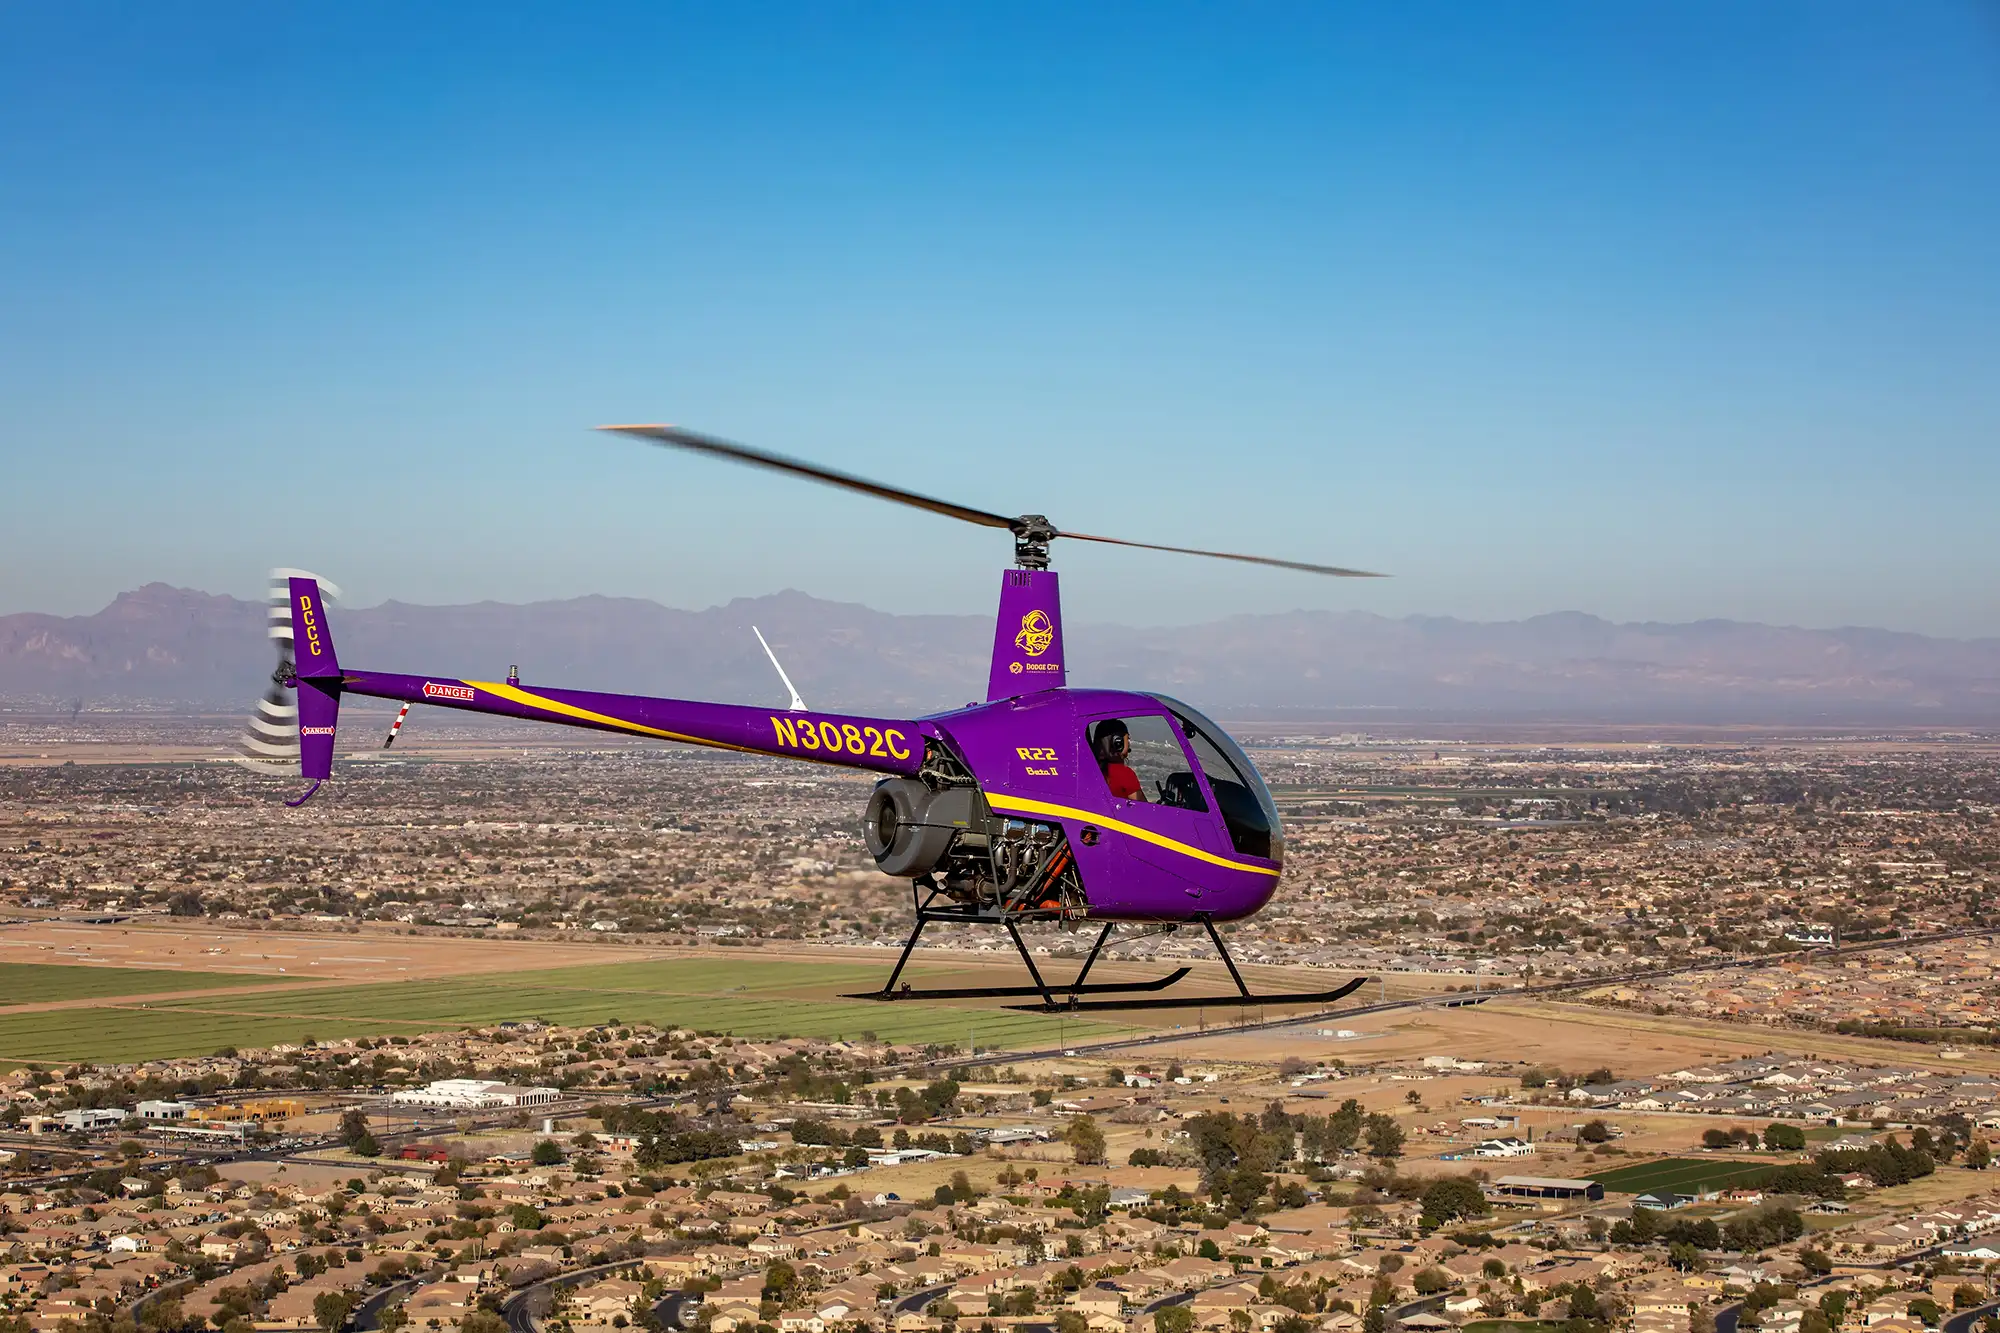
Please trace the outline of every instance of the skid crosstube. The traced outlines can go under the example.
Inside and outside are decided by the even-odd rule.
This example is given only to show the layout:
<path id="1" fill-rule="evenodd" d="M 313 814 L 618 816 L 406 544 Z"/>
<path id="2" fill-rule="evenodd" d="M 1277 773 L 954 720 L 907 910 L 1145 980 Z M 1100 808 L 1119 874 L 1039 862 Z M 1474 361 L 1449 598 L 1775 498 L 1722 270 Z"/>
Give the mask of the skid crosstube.
<path id="1" fill-rule="evenodd" d="M 841 998 L 883 1001 L 982 998 L 1013 998 L 1043 995 L 1048 992 L 1070 995 L 1094 995 L 1118 993 L 1155 992 L 1167 988 L 1185 977 L 1192 969 L 1184 966 L 1170 974 L 1150 981 L 1067 985 L 1052 982 L 1046 990 L 1031 986 L 916 989 L 906 986 L 899 990 L 849 994 Z"/>
<path id="2" fill-rule="evenodd" d="M 1185 996 L 1103 1001 L 1076 1000 L 1005 1006 L 1010 1009 L 1025 1012 L 1078 1012 L 1120 1010 L 1157 1010 L 1207 1007 L 1285 1005 L 1321 1005 L 1334 1003 L 1355 992 L 1368 981 L 1368 977 L 1358 977 L 1331 991 L 1291 993 Z"/>

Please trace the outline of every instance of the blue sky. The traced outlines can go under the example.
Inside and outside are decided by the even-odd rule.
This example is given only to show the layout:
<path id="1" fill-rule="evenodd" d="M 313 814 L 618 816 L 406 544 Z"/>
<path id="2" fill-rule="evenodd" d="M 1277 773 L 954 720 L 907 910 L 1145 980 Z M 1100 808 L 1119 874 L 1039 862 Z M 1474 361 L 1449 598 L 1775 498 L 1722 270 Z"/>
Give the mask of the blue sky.
<path id="1" fill-rule="evenodd" d="M 632 593 L 691 607 L 791 587 L 898 611 L 987 611 L 1005 538 L 821 489 L 590 434 L 599 421 L 669 420 L 1006 512 L 1038 510 L 1081 530 L 1385 569 L 1399 577 L 1365 585 L 1099 548 L 1057 549 L 1071 616 L 1161 624 L 1304 606 L 1499 619 L 1572 608 L 1622 619 L 1742 618 L 2000 635 L 2000 18 L 1989 4 L 690 6 L 5 6 L 0 28 L 0 610 L 88 611 L 150 579 L 253 596 L 270 564 L 319 568 L 361 603 Z"/>

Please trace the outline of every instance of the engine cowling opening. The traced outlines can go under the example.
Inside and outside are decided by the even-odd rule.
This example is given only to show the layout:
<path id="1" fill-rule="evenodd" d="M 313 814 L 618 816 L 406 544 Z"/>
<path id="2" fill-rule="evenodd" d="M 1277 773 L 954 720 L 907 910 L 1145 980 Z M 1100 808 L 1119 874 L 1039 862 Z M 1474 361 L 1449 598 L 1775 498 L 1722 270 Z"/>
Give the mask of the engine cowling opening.
<path id="1" fill-rule="evenodd" d="M 918 779 L 896 778 L 879 782 L 869 800 L 863 822 L 864 842 L 883 873 L 898 877 L 917 877 L 939 869 L 959 835 L 983 833 L 986 817 L 977 789 L 958 787 L 934 790 Z"/>

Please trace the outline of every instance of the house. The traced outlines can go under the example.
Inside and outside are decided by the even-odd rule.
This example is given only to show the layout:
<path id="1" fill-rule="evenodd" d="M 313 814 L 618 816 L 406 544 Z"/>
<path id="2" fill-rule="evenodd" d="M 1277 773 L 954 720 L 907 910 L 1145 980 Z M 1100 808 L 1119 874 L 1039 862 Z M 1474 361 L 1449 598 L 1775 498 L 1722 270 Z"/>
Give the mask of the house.
<path id="1" fill-rule="evenodd" d="M 1473 1156 L 1485 1158 L 1509 1158 L 1534 1154 L 1535 1149 L 1532 1144 L 1516 1137 L 1510 1136 L 1484 1140 L 1473 1151 Z"/>
<path id="2" fill-rule="evenodd" d="M 568 1305 L 575 1323 L 603 1326 L 611 1325 L 618 1318 L 630 1319 L 643 1290 L 641 1284 L 624 1279 L 612 1278 L 578 1289 Z"/>

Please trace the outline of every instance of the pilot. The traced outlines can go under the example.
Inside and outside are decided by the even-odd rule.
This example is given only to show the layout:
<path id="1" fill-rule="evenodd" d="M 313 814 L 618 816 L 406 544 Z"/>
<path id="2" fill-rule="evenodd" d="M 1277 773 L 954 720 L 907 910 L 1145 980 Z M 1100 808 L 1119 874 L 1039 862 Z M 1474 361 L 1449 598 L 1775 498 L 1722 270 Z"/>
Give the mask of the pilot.
<path id="1" fill-rule="evenodd" d="M 1113 797 L 1144 801 L 1143 790 L 1137 775 L 1126 761 L 1131 750 L 1128 726 L 1120 719 L 1110 719 L 1097 724 L 1093 740 L 1093 750 Z"/>

